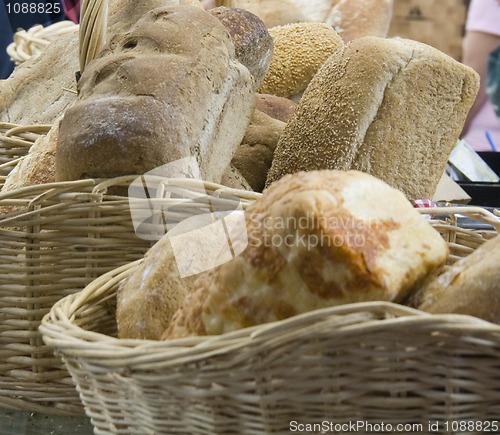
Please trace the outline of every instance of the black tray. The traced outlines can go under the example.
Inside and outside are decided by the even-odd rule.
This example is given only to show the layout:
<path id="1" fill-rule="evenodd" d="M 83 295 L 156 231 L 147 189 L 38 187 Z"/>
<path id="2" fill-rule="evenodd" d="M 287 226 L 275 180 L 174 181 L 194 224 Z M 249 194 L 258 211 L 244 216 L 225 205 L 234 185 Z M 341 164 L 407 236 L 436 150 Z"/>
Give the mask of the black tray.
<path id="1" fill-rule="evenodd" d="M 500 208 L 500 183 L 489 183 L 467 182 L 457 182 L 466 192 L 472 198 L 469 205 L 475 205 L 479 206 Z M 496 174 L 500 176 L 500 152 L 479 152 L 480 157 L 485 161 Z"/>

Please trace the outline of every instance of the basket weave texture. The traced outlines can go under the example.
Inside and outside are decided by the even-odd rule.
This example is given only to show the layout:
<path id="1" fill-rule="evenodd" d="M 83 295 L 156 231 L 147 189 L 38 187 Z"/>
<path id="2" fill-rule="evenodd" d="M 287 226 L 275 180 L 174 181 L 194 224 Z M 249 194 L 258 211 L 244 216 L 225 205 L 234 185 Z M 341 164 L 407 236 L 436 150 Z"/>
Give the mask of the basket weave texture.
<path id="1" fill-rule="evenodd" d="M 0 123 L 0 189 L 2 188 L 8 175 L 14 168 L 23 156 L 25 156 L 38 137 L 49 132 L 51 125 L 22 125 L 7 123 Z"/>
<path id="2" fill-rule="evenodd" d="M 400 433 L 430 433 L 427 424 L 440 422 L 440 433 L 446 433 L 444 422 L 461 421 L 493 421 L 500 417 L 500 327 L 473 317 L 460 315 L 431 315 L 399 305 L 383 302 L 353 304 L 311 312 L 282 321 L 258 326 L 214 337 L 193 337 L 160 342 L 143 340 L 121 340 L 116 338 L 115 297 L 119 285 L 142 260 L 138 260 L 106 274 L 94 281 L 82 291 L 60 300 L 43 320 L 41 330 L 47 344 L 58 350 L 76 383 L 87 412 L 98 434 L 289 434 L 301 424 L 382 423 L 386 425 L 422 424 L 423 430 L 405 430 Z M 497 232 L 476 232 L 458 228 L 453 220 L 438 224 L 454 252 L 451 262 L 468 254 Z M 487 212 L 473 208 L 466 211 L 473 217 L 499 224 Z M 452 210 L 432 209 L 433 213 L 457 213 Z M 360 428 L 359 433 L 374 433 Z"/>
<path id="3" fill-rule="evenodd" d="M 38 330 L 41 321 L 55 302 L 66 296 L 80 291 L 97 277 L 120 266 L 141 258 L 154 242 L 136 236 L 131 216 L 128 197 L 121 195 L 135 177 L 122 177 L 106 181 L 87 180 L 39 185 L 0 194 L 0 210 L 9 212 L 0 216 L 0 406 L 29 411 L 65 415 L 83 414 L 83 408 L 70 377 L 61 360 L 54 356 L 53 350 L 45 345 Z M 160 200 L 162 205 L 167 206 L 185 195 L 192 195 L 191 180 L 169 180 L 177 199 L 165 198 Z M 206 192 L 231 191 L 234 196 L 240 193 L 212 183 L 204 183 Z M 250 202 L 251 193 L 241 192 L 243 208 Z M 177 207 L 177 219 L 185 218 L 183 210 Z M 145 198 L 143 204 L 146 210 L 152 204 Z M 134 206 L 142 207 L 139 199 Z"/>

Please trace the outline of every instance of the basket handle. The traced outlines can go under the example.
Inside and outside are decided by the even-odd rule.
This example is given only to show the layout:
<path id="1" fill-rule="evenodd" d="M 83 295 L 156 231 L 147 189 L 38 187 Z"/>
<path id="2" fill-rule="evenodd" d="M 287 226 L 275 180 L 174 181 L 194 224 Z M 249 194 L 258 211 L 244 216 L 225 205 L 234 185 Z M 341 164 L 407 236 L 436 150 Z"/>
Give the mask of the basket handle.
<path id="1" fill-rule="evenodd" d="M 80 75 L 83 71 L 88 63 L 95 59 L 102 49 L 105 43 L 108 11 L 108 0 L 82 0 L 81 5 L 81 16 L 79 32 L 79 51 Z"/>

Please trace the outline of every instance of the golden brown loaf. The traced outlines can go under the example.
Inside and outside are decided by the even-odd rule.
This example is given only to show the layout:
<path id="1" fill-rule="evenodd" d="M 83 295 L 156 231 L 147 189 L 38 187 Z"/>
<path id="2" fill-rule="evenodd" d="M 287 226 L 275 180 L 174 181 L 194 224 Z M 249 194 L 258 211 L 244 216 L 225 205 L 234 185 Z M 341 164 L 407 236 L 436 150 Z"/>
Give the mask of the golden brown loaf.
<path id="1" fill-rule="evenodd" d="M 234 47 L 226 28 L 214 17 L 199 7 L 189 6 L 175 6 L 155 9 L 143 16 L 131 30 L 117 35 L 108 42 L 100 57 L 87 66 L 79 82 L 80 94 L 76 104 L 66 111 L 61 127 L 56 156 L 56 180 L 63 181 L 84 178 L 105 178 L 130 174 L 142 174 L 168 163 L 187 157 L 196 156 L 202 179 L 219 183 L 245 133 L 254 108 L 255 95 L 254 80 L 247 68 L 235 59 Z"/>
<path id="2" fill-rule="evenodd" d="M 25 187 L 41 184 L 55 182 L 55 160 L 56 146 L 59 132 L 60 118 L 55 123 L 47 134 L 39 137 L 30 149 L 27 155 L 23 157 L 13 170 L 8 175 L 2 188 L 2 192 L 11 191 Z"/>
<path id="3" fill-rule="evenodd" d="M 431 198 L 442 175 L 450 153 L 455 145 L 479 88 L 479 77 L 476 72 L 430 46 L 410 40 L 364 37 L 353 41 L 328 59 L 309 85 L 279 141 L 267 182 L 272 183 L 288 173 L 321 169 L 354 169 L 369 173 L 402 191 L 411 199 Z"/>
<path id="4" fill-rule="evenodd" d="M 446 271 L 431 282 L 425 288 L 418 292 L 412 305 L 424 311 L 435 314 L 444 314 L 451 313 L 472 315 L 496 323 L 500 323 L 500 235 L 485 243 L 468 256 L 460 260 Z"/>
<path id="5" fill-rule="evenodd" d="M 241 232 L 231 240 L 235 253 L 244 248 L 243 253 L 217 268 L 201 275 L 173 319 L 163 338 L 219 334 L 245 327 L 286 318 L 304 312 L 329 306 L 371 300 L 400 301 L 432 272 L 446 261 L 448 249 L 442 237 L 429 225 L 400 192 L 372 176 L 354 171 L 315 171 L 287 176 L 267 189 L 261 198 L 245 211 L 247 232 Z"/>
<path id="6" fill-rule="evenodd" d="M 269 69 L 258 91 L 259 93 L 270 94 L 288 98 L 302 93 L 318 70 L 328 57 L 340 49 L 344 45 L 342 40 L 332 27 L 322 23 L 298 23 L 268 29 L 274 41 L 274 50 Z"/>

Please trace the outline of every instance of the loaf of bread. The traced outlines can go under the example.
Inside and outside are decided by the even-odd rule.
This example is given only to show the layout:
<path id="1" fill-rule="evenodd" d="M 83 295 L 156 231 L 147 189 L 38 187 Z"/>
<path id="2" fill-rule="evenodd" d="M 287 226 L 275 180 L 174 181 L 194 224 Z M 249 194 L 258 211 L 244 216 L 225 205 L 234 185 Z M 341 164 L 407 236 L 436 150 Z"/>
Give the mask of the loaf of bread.
<path id="1" fill-rule="evenodd" d="M 8 79 L 0 82 L 0 121 L 23 125 L 36 124 L 51 124 L 65 112 L 76 100 L 76 80 L 75 75 L 80 68 L 78 60 L 78 29 L 75 25 L 75 30 L 47 46 L 40 56 L 31 58 L 17 67 Z M 173 5 L 186 2 L 199 5 L 198 0 L 143 0 L 139 3 L 135 0 L 109 0 L 109 17 L 107 33 L 107 39 L 111 39 L 118 31 L 125 31 L 146 12 L 158 6 Z"/>
<path id="2" fill-rule="evenodd" d="M 267 175 L 272 163 L 274 152 L 280 136 L 285 128 L 285 123 L 269 116 L 261 111 L 255 110 L 248 128 L 242 142 L 236 151 L 231 163 L 242 175 L 247 180 L 253 191 L 261 193 L 265 186 Z"/>
<path id="3" fill-rule="evenodd" d="M 270 28 L 293 23 L 307 22 L 312 20 L 304 13 L 294 0 L 236 0 L 236 6 L 249 11 L 261 18 L 267 27 Z"/>
<path id="4" fill-rule="evenodd" d="M 496 236 L 478 248 L 470 255 L 460 260 L 432 281 L 414 296 L 411 305 L 421 310 L 435 314 L 465 314 L 477 317 L 496 323 L 500 323 L 500 236 Z"/>
<path id="5" fill-rule="evenodd" d="M 261 84 L 264 77 L 267 72 L 271 59 L 273 50 L 273 40 L 262 20 L 257 16 L 246 10 L 237 8 L 218 7 L 210 10 L 211 14 L 221 21 L 226 28 L 230 35 L 235 48 L 235 53 L 237 60 L 247 68 L 254 78 L 256 88 Z"/>
<path id="6" fill-rule="evenodd" d="M 288 98 L 302 93 L 318 70 L 328 57 L 344 46 L 343 41 L 333 28 L 323 23 L 298 23 L 268 29 L 274 41 L 274 50 L 269 69 L 258 91 L 259 93 L 275 95 Z"/>
<path id="7" fill-rule="evenodd" d="M 2 188 L 2 192 L 12 191 L 21 188 L 41 184 L 55 182 L 55 156 L 61 118 L 59 118 L 52 127 L 47 135 L 40 136 L 31 147 L 27 155 L 22 158 L 21 160 L 8 175 Z"/>
<path id="8" fill-rule="evenodd" d="M 173 315 L 180 306 L 188 290 L 194 281 L 194 277 L 181 277 L 179 273 L 171 243 L 170 237 L 163 237 L 147 252 L 142 263 L 121 285 L 117 293 L 117 321 L 119 338 L 154 339 L 160 339 L 170 322 Z"/>
<path id="9" fill-rule="evenodd" d="M 456 143 L 479 88 L 479 77 L 476 72 L 434 48 L 412 40 L 365 37 L 354 40 L 328 59 L 310 83 L 279 141 L 268 177 L 268 185 L 289 173 L 321 169 L 358 170 L 372 174 L 405 193 L 409 199 L 432 198 L 446 165 L 450 153 Z"/>
<path id="10" fill-rule="evenodd" d="M 142 0 L 139 2 L 136 0 L 109 0 L 109 7 L 107 27 L 107 35 L 106 40 L 110 40 L 117 34 L 129 31 L 131 26 L 138 22 L 143 16 L 154 9 L 162 7 L 182 5 L 189 5 L 204 9 L 199 0 Z"/>
<path id="11" fill-rule="evenodd" d="M 48 45 L 40 56 L 31 58 L 19 65 L 7 80 L 0 80 L 0 121 L 23 125 L 38 124 L 52 124 L 76 99 L 76 84 L 75 73 L 79 70 L 78 59 L 78 30 L 73 31 Z"/>
<path id="12" fill-rule="evenodd" d="M 235 252 L 243 252 L 228 262 L 199 276 L 162 338 L 219 334 L 254 325 L 277 320 L 324 307 L 371 300 L 401 301 L 436 269 L 445 263 L 448 253 L 447 245 L 441 236 L 412 206 L 403 194 L 370 175 L 354 171 L 317 171 L 290 175 L 275 183 L 264 192 L 263 196 L 245 211 L 247 231 L 232 235 L 232 247 Z"/>
<path id="13" fill-rule="evenodd" d="M 333 2 L 334 4 L 325 21 L 328 24 L 333 26 L 343 39 L 346 42 L 365 36 L 373 36 L 385 38 L 388 34 L 393 12 L 393 0 L 338 0 Z M 303 0 L 294 0 L 297 1 L 305 1 Z"/>
<path id="14" fill-rule="evenodd" d="M 293 113 L 295 109 L 296 105 L 292 100 L 286 98 L 273 95 L 269 94 L 256 94 L 256 101 L 255 110 L 260 111 L 273 118 L 283 122 L 287 123 Z"/>
<path id="15" fill-rule="evenodd" d="M 130 31 L 118 35 L 110 40 L 99 58 L 89 64 L 80 79 L 78 100 L 65 114 L 61 126 L 56 155 L 56 180 L 63 181 L 85 178 L 106 178 L 129 174 L 142 174 L 176 160 L 193 156 L 198 160 L 202 179 L 219 183 L 246 131 L 253 111 L 255 100 L 255 82 L 248 69 L 235 59 L 234 47 L 226 28 L 214 17 L 199 7 L 185 5 L 159 8 L 145 14 Z"/>
<path id="16" fill-rule="evenodd" d="M 325 23 L 334 27 L 346 42 L 362 36 L 371 36 L 386 37 L 388 32 L 393 10 L 393 0 L 236 0 L 236 6 L 250 11 L 260 17 L 269 28 L 293 23 L 308 22 Z"/>

